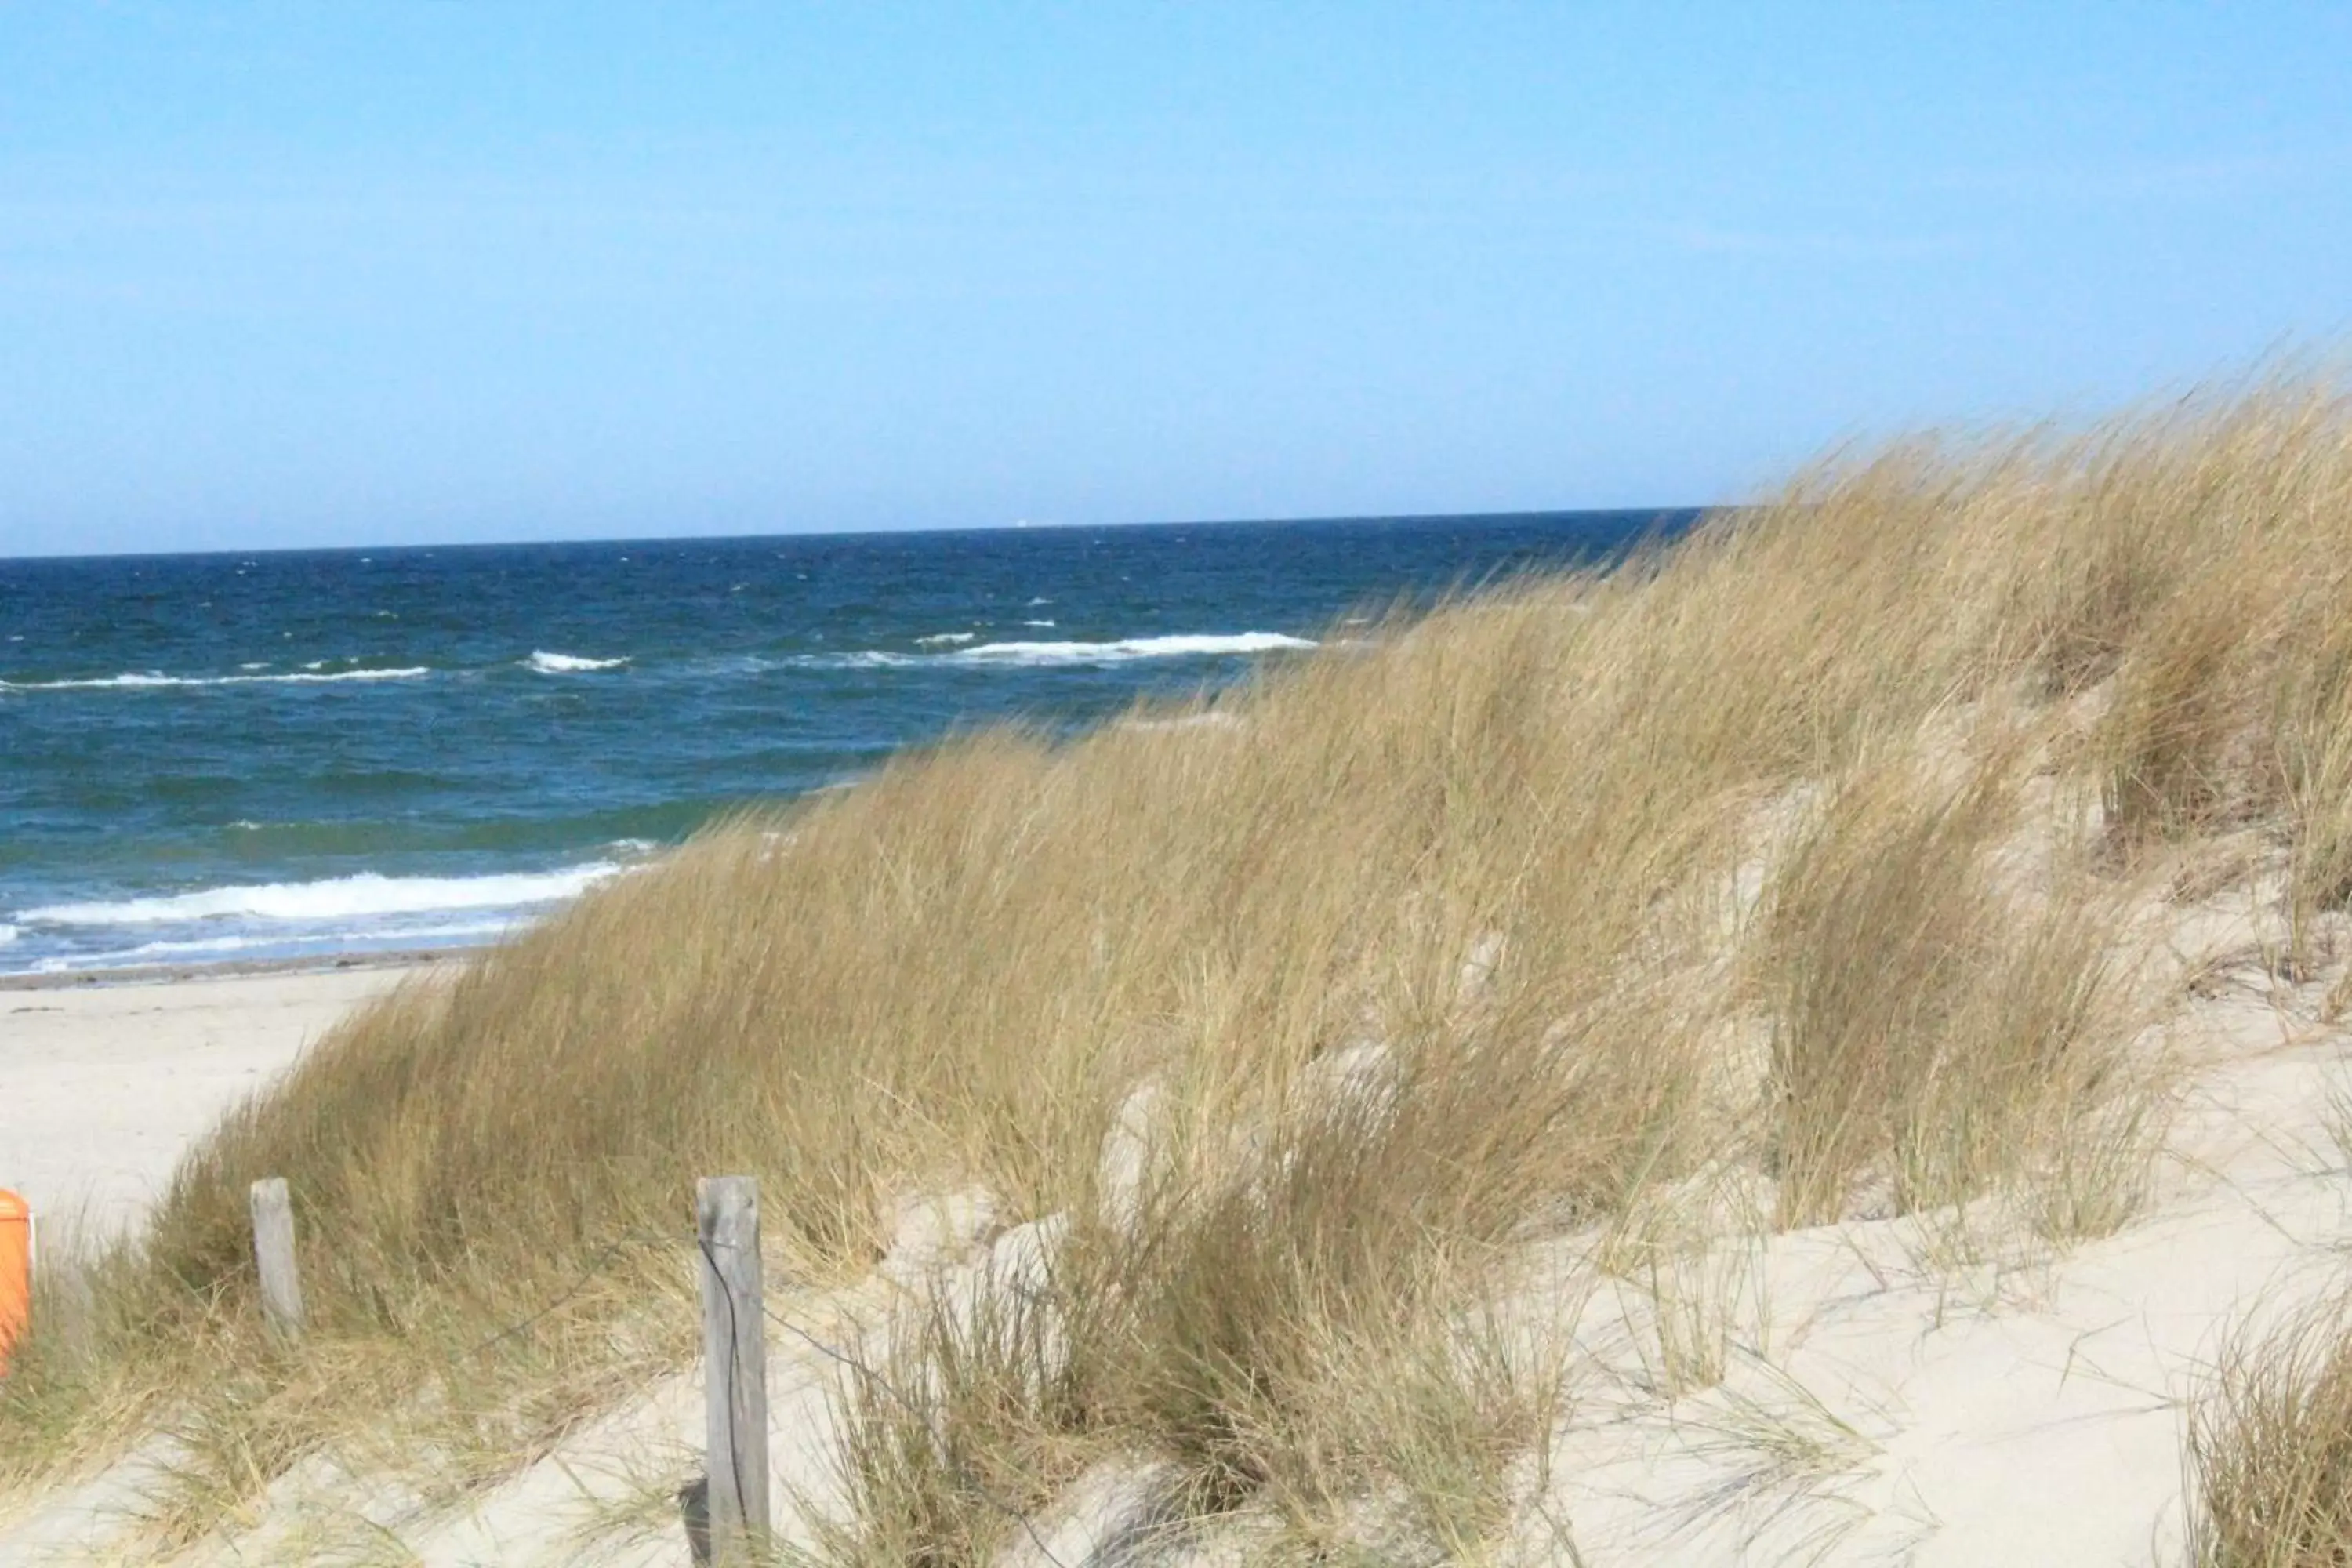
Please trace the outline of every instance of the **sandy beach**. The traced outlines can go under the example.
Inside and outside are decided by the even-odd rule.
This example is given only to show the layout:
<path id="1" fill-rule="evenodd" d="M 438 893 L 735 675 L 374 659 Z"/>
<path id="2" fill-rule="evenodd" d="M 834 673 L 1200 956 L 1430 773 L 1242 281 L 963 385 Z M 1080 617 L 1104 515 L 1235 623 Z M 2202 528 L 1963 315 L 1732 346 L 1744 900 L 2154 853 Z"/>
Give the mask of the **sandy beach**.
<path id="1" fill-rule="evenodd" d="M 354 1006 L 391 989 L 418 968 L 411 962 L 341 969 L 265 970 L 228 974 L 195 973 L 121 983 L 22 985 L 0 990 L 0 1185 L 21 1193 L 47 1223 L 88 1234 L 115 1231 L 136 1222 L 153 1201 L 191 1142 L 239 1100 L 294 1062 L 305 1047 Z"/>

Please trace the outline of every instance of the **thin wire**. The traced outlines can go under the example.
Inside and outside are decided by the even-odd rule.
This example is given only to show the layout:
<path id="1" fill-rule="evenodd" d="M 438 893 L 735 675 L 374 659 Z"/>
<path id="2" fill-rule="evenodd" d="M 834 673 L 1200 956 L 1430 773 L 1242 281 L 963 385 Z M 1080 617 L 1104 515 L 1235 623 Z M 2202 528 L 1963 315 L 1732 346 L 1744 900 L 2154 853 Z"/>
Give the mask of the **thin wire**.
<path id="1" fill-rule="evenodd" d="M 726 1304 L 729 1321 L 730 1361 L 733 1361 L 733 1349 L 740 1341 L 740 1326 L 737 1316 L 733 1293 L 727 1288 L 710 1243 L 698 1230 L 697 1244 L 712 1279 L 717 1284 L 717 1292 Z M 740 1446 L 737 1439 L 732 1402 L 730 1397 L 728 1427 L 729 1467 L 734 1481 L 734 1494 L 739 1524 L 742 1522 L 740 1516 L 748 1490 L 743 1467 Z M 716 1374 L 716 1369 L 706 1364 L 706 1383 Z M 706 1387 L 706 1401 L 715 1395 Z"/>
<path id="2" fill-rule="evenodd" d="M 579 1276 L 561 1293 L 532 1314 L 494 1333 L 465 1352 L 468 1356 L 478 1354 L 537 1324 L 578 1296 L 601 1272 L 611 1259 L 635 1245 L 670 1245 L 670 1239 L 646 1231 L 633 1231 L 606 1245 L 593 1257 Z"/>

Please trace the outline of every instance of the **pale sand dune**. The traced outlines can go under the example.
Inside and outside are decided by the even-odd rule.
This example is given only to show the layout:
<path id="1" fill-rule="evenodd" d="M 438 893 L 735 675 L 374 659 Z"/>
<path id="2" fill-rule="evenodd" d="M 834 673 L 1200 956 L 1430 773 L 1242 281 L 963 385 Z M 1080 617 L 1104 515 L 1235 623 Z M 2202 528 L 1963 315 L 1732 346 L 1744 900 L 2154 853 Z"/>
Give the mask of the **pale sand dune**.
<path id="1" fill-rule="evenodd" d="M 390 990 L 411 970 L 386 967 L 0 991 L 0 1185 L 20 1192 L 40 1215 L 93 1232 L 112 1232 L 136 1222 L 154 1200 L 189 1144 L 236 1102 L 293 1062 L 304 1047 L 358 1004 Z"/>
<path id="2" fill-rule="evenodd" d="M 2341 1279 L 2352 1174 L 2334 1105 L 2352 1067 L 2352 1033 L 2321 1017 L 2319 984 L 2282 987 L 2242 958 L 2252 928 L 2225 896 L 2177 926 L 2183 963 L 2221 961 L 2224 975 L 2171 1022 L 2192 1067 L 2149 1207 L 2117 1236 L 2074 1247 L 2043 1247 L 1996 1222 L 1961 1250 L 1918 1218 L 1863 1221 L 1734 1238 L 1691 1281 L 1725 1363 L 1720 1382 L 1675 1393 L 1660 1387 L 1655 1303 L 1642 1289 L 1593 1275 L 1578 1237 L 1535 1250 L 1529 1326 L 1571 1333 L 1570 1408 L 1552 1439 L 1549 1485 L 1496 1548 L 1496 1563 L 2166 1563 L 2179 1561 L 2183 1420 L 2228 1332 L 2289 1310 Z M 13 1075 L 0 1125 L 9 1175 L 40 1194 L 86 1192 L 117 1222 L 135 1216 L 190 1138 L 344 1012 L 402 978 L 384 971 L 205 980 L 90 991 L 0 994 L 0 1054 Z M 699 1468 L 700 1379 L 689 1366 L 572 1434 L 540 1462 L 457 1508 L 426 1502 L 405 1479 L 316 1454 L 269 1486 L 247 1530 L 209 1539 L 175 1561 L 191 1564 L 344 1561 L 364 1542 L 397 1541 L 404 1560 L 446 1568 L 482 1563 L 687 1568 L 689 1557 L 669 1497 Z M 777 1292 L 778 1313 L 837 1344 L 854 1345 L 923 1281 L 999 1273 L 1034 1225 L 998 1234 L 990 1204 L 956 1201 L 903 1217 L 898 1246 L 878 1276 L 843 1292 Z M 1111 1465 L 1034 1521 L 1059 1563 L 1216 1568 L 1250 1560 L 1249 1516 L 1149 1543 L 1117 1538 L 1151 1519 L 1158 1470 Z M 121 1562 L 170 1447 L 159 1438 L 84 1486 L 52 1496 L 0 1529 L 0 1564 Z M 824 1396 L 840 1369 L 793 1335 L 772 1339 L 773 1456 L 780 1496 L 837 1510 Z M 1044 1562 L 1016 1531 L 1006 1563 Z"/>
<path id="3" fill-rule="evenodd" d="M 1972 1258 L 1940 1257 L 1934 1227 L 1913 1219 L 1848 1223 L 1733 1241 L 1706 1316 L 1729 1355 L 1721 1384 L 1672 1395 L 1656 1387 L 1654 1304 L 1620 1281 L 1598 1289 L 1573 1237 L 1550 1256 L 1559 1276 L 1524 1299 L 1537 1325 L 1576 1319 L 1571 1409 L 1553 1441 L 1549 1491 L 1494 1553 L 1498 1564 L 1877 1563 L 2167 1563 L 2179 1562 L 2183 1415 L 2230 1330 L 2290 1309 L 2340 1279 L 2352 1178 L 2327 1108 L 2351 1061 L 2352 1034 L 2308 1016 L 2315 988 L 2283 994 L 2245 970 L 2179 1020 L 2199 1060 L 2149 1210 L 2113 1238 L 2053 1249 L 1994 1226 Z M 457 1510 L 425 1505 L 400 1479 L 313 1457 L 271 1486 L 250 1531 L 210 1541 L 180 1561 L 195 1565 L 334 1560 L 363 1541 L 397 1538 L 404 1560 L 446 1568 L 478 1563 L 688 1568 L 688 1548 L 667 1499 L 699 1468 L 700 1378 L 691 1366 L 571 1436 L 541 1462 Z M 776 1310 L 835 1343 L 851 1344 L 922 1280 L 999 1271 L 1030 1226 L 996 1235 L 990 1205 L 950 1200 L 938 1214 L 910 1211 L 891 1260 L 876 1278 L 845 1292 L 778 1292 Z M 1151 1515 L 1158 1468 L 1109 1466 L 1034 1521 L 1063 1567 L 1221 1568 L 1250 1561 L 1249 1516 L 1150 1543 L 1113 1539 Z M 839 1370 L 792 1335 L 772 1336 L 772 1455 L 780 1496 L 835 1509 L 824 1393 Z M 110 1562 L 155 1450 L 0 1534 L 0 1564 Z M 1004 1562 L 1043 1564 L 1017 1532 Z"/>

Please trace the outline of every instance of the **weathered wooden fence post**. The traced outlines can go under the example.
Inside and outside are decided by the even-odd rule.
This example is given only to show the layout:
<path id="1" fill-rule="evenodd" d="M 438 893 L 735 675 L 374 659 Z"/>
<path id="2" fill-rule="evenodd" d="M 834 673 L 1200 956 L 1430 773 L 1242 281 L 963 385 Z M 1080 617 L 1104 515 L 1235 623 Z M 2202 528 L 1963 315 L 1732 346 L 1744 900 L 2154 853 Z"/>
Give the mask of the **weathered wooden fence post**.
<path id="1" fill-rule="evenodd" d="M 703 1178 L 698 1184 L 698 1232 L 706 1359 L 707 1514 L 711 1562 L 723 1567 L 746 1562 L 771 1536 L 765 1342 L 757 1180 L 751 1176 Z"/>
<path id="2" fill-rule="evenodd" d="M 248 1194 L 255 1251 L 266 1318 L 272 1328 L 289 1338 L 299 1338 L 303 1328 L 304 1310 L 295 1252 L 295 1233 L 288 1184 L 281 1177 L 254 1182 Z"/>

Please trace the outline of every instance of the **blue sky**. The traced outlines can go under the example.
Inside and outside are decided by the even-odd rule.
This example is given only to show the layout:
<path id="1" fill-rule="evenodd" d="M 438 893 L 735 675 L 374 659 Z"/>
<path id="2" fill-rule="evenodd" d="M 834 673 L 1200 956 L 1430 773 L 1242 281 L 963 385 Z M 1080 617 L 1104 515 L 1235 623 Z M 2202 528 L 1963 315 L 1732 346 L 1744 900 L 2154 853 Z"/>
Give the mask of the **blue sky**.
<path id="1" fill-rule="evenodd" d="M 1831 442 L 1916 423 L 2088 410 L 2234 368 L 2283 344 L 2336 350 L 2352 318 L 2352 13 L 2340 6 L 2194 5 L 814 5 L 15 3 L 0 0 L 0 554 L 1695 503 L 1745 496 Z"/>

